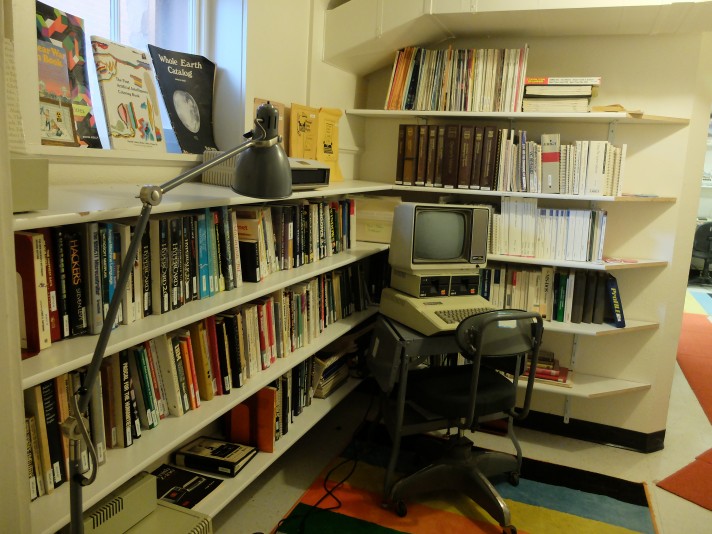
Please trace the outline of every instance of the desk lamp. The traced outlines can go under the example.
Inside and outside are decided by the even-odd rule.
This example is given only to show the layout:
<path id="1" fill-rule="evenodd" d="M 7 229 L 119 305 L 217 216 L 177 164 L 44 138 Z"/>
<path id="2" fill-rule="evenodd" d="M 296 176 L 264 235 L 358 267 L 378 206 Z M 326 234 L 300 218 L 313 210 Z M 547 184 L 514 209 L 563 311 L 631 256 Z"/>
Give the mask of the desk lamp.
<path id="1" fill-rule="evenodd" d="M 260 106 L 257 110 L 254 129 L 245 135 L 248 140 L 218 157 L 195 167 L 160 186 L 149 185 L 141 187 L 138 197 L 143 205 L 125 258 L 123 258 L 116 287 L 101 328 L 93 356 L 83 382 L 72 399 L 74 416 L 67 419 L 62 426 L 63 433 L 70 439 L 70 504 L 71 520 L 70 533 L 83 534 L 83 517 L 82 488 L 94 482 L 98 468 L 96 454 L 87 430 L 87 421 L 80 415 L 86 412 L 120 304 L 121 299 L 130 277 L 131 269 L 148 222 L 152 207 L 160 204 L 164 194 L 230 158 L 237 156 L 236 167 L 231 186 L 232 190 L 238 194 L 265 199 L 281 199 L 290 196 L 292 191 L 292 177 L 289 161 L 280 142 L 278 131 L 279 112 L 275 107 L 268 103 Z M 86 444 L 91 460 L 91 474 L 87 478 L 81 471 L 81 441 Z"/>

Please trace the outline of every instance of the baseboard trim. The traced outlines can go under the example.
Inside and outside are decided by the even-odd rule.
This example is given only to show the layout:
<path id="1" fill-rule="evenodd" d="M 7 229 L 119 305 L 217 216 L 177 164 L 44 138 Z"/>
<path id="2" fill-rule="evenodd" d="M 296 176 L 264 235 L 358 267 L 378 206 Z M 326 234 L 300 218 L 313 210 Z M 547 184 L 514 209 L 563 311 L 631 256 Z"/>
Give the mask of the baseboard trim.
<path id="1" fill-rule="evenodd" d="M 581 420 L 571 419 L 566 424 L 561 416 L 534 411 L 530 411 L 529 415 L 523 420 L 517 422 L 517 426 L 571 438 L 618 447 L 644 453 L 656 452 L 664 448 L 665 430 L 647 434 L 606 425 Z"/>

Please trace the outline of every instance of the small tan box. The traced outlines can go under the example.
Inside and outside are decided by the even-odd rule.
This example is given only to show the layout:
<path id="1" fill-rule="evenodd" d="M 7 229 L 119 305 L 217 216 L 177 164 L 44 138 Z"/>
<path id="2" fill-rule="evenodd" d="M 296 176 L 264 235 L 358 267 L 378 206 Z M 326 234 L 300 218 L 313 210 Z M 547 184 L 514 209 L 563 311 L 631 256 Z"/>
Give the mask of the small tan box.
<path id="1" fill-rule="evenodd" d="M 37 158 L 29 158 L 25 159 L 11 159 L 12 207 L 14 213 L 44 210 L 48 209 L 48 183 L 49 165 L 47 159 Z"/>
<path id="2" fill-rule="evenodd" d="M 362 241 L 383 243 L 390 244 L 391 233 L 394 211 L 395 207 L 402 202 L 401 197 L 379 196 L 360 196 L 356 198 L 356 237 L 357 241 Z"/>

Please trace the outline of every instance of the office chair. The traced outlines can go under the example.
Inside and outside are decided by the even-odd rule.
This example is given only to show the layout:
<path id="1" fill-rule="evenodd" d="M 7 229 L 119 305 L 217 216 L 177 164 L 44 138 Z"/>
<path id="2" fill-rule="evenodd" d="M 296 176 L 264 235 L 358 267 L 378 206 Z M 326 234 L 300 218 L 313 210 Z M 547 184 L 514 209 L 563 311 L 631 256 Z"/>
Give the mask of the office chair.
<path id="1" fill-rule="evenodd" d="M 532 368 L 536 366 L 544 324 L 539 314 L 516 310 L 496 310 L 467 317 L 459 324 L 455 336 L 462 355 L 471 362 L 466 365 L 433 367 L 411 371 L 408 376 L 406 397 L 409 410 L 419 413 L 424 419 L 425 423 L 405 425 L 390 430 L 395 433 L 394 446 L 400 442 L 400 435 L 437 428 L 448 431 L 447 439 L 441 441 L 446 453 L 429 465 L 398 480 L 384 491 L 398 515 L 405 516 L 407 512 L 405 500 L 415 494 L 435 490 L 457 490 L 465 493 L 495 519 L 505 532 L 516 533 L 507 506 L 488 478 L 505 474 L 513 485 L 518 485 L 523 453 L 513 430 L 513 420 L 525 417 L 529 411 L 535 376 L 530 373 L 522 406 L 517 408 L 516 394 L 519 377 L 530 354 Z M 463 435 L 464 430 L 475 431 L 483 421 L 507 418 L 507 434 L 515 447 L 516 455 L 498 452 L 474 451 L 472 441 Z M 390 470 L 394 469 L 396 453 L 394 449 Z M 391 480 L 392 473 L 387 473 L 386 484 Z M 511 373 L 510 379 L 499 371 Z M 448 433 L 453 428 L 458 429 L 455 434 Z"/>
<path id="2" fill-rule="evenodd" d="M 706 284 L 712 284 L 712 277 L 709 270 L 709 265 L 712 258 L 712 222 L 705 222 L 697 227 L 694 237 L 692 255 L 693 258 L 703 259 L 704 263 L 700 276 L 690 281 L 691 283 Z"/>

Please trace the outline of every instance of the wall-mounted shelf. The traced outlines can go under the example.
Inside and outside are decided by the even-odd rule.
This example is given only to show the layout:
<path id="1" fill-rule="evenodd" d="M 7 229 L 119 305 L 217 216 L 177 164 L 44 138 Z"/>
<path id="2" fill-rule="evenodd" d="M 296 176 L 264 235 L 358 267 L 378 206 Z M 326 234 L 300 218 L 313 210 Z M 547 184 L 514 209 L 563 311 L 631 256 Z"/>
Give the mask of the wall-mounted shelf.
<path id="1" fill-rule="evenodd" d="M 637 124 L 688 125 L 689 119 L 684 118 L 619 112 L 561 113 L 504 112 L 485 112 L 390 110 L 358 109 L 346 109 L 345 114 L 367 118 L 412 119 L 453 119 L 507 121 L 566 122 Z"/>

